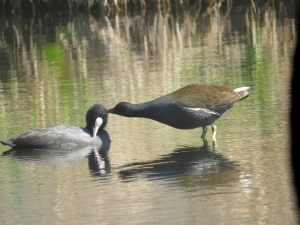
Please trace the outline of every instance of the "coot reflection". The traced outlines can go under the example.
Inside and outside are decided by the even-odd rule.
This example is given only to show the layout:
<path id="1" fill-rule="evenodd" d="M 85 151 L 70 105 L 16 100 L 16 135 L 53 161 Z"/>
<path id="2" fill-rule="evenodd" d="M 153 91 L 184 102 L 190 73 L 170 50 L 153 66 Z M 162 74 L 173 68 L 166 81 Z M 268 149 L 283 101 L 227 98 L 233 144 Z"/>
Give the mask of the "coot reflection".
<path id="1" fill-rule="evenodd" d="M 107 123 L 108 114 L 107 113 L 107 109 L 101 104 L 95 104 L 89 108 L 86 114 L 86 128 L 80 127 L 64 125 L 57 125 L 45 127 L 27 131 L 8 140 L 4 141 L 0 141 L 3 145 L 7 145 L 13 148 L 31 148 L 54 149 L 70 149 L 88 147 L 95 149 L 100 149 L 102 145 L 110 145 L 110 137 L 106 130 L 104 130 Z"/>
<path id="2" fill-rule="evenodd" d="M 110 161 L 107 153 L 108 152 L 92 150 L 88 156 L 88 163 L 91 175 L 95 177 L 102 176 L 102 175 L 110 173 L 111 170 Z"/>

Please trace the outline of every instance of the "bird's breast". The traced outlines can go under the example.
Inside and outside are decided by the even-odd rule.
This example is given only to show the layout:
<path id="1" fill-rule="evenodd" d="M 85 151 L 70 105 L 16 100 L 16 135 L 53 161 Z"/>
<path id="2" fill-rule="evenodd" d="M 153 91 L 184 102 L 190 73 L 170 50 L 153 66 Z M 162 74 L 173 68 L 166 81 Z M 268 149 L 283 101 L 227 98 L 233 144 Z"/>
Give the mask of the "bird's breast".
<path id="1" fill-rule="evenodd" d="M 221 115 L 218 113 L 205 109 L 201 108 L 197 108 L 185 107 L 180 105 L 173 101 L 164 101 L 164 104 L 154 104 L 149 108 L 147 110 L 144 117 L 155 120 L 178 129 L 192 129 L 209 125 L 215 122 Z"/>

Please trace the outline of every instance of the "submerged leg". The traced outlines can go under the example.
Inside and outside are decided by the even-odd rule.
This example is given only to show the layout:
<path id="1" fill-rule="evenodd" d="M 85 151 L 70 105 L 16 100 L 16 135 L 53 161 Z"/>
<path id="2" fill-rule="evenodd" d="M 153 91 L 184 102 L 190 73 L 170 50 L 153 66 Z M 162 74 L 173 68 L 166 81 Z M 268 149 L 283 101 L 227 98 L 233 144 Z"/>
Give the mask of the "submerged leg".
<path id="1" fill-rule="evenodd" d="M 203 132 L 201 136 L 201 139 L 205 139 L 205 137 L 207 132 L 207 128 L 205 125 L 203 128 Z"/>
<path id="2" fill-rule="evenodd" d="M 212 126 L 213 135 L 212 136 L 213 141 L 216 142 L 216 136 L 217 126 L 214 124 L 210 125 Z"/>

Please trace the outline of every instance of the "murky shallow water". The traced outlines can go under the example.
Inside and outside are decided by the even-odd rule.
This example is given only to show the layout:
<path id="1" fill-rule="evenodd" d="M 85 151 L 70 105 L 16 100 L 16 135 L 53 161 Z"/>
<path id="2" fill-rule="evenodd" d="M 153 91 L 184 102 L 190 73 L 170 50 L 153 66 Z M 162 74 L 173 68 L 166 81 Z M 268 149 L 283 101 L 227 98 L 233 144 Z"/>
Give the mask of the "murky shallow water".
<path id="1" fill-rule="evenodd" d="M 205 13 L 195 14 L 185 11 L 175 14 L 148 12 L 144 15 L 126 17 L 118 15 L 108 17 L 83 14 L 71 17 L 45 15 L 38 20 L 22 17 L 3 17 L 1 24 L 0 119 L 1 124 L 0 139 L 4 140 L 29 129 L 56 124 L 66 124 L 84 126 L 85 112 L 90 105 L 99 102 L 110 108 L 120 101 L 143 102 L 170 92 L 191 83 L 239 86 L 256 83 L 248 98 L 238 103 L 217 121 L 218 129 L 218 147 L 214 148 L 210 139 L 206 147 L 200 138 L 201 129 L 182 131 L 146 119 L 128 118 L 110 115 L 107 128 L 112 140 L 110 151 L 97 158 L 93 150 L 87 149 L 67 151 L 26 150 L 15 152 L 1 145 L 0 170 L 0 220 L 2 224 L 188 224 L 297 224 L 294 195 L 291 184 L 289 157 L 288 105 L 288 91 L 290 75 L 290 61 L 293 51 L 295 35 L 294 21 L 289 6 L 282 5 L 283 11 L 276 11 L 271 7 L 264 7 L 256 14 L 250 9 L 237 13 L 238 8 L 232 8 L 231 17 L 225 18 L 221 10 L 214 9 L 210 14 Z"/>

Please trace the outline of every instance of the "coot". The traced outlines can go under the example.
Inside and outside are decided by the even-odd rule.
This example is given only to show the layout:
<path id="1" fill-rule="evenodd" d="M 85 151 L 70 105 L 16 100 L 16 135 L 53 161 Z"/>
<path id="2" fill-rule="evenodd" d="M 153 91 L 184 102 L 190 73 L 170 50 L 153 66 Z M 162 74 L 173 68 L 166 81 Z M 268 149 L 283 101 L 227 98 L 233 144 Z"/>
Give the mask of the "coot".
<path id="1" fill-rule="evenodd" d="M 13 148 L 25 148 L 68 149 L 86 147 L 100 149 L 103 144 L 110 144 L 110 137 L 107 131 L 104 129 L 107 123 L 108 114 L 107 113 L 107 109 L 101 104 L 95 104 L 89 108 L 86 114 L 86 127 L 80 127 L 64 125 L 57 125 L 39 128 L 38 129 L 30 130 L 5 141 L 0 141 L 3 145 L 7 145 Z"/>

